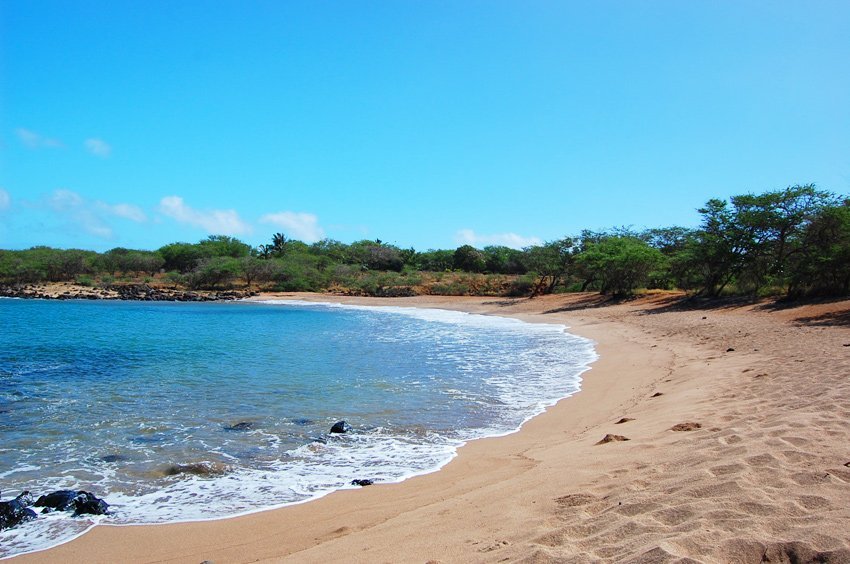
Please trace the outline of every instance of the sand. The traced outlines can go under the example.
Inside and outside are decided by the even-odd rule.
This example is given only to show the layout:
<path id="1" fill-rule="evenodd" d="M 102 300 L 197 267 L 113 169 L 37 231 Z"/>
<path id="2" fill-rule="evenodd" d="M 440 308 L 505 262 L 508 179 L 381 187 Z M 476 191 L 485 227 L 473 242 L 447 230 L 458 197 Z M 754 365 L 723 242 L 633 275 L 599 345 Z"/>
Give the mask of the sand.
<path id="1" fill-rule="evenodd" d="M 420 297 L 386 300 L 286 294 L 286 298 L 443 308 L 517 317 L 527 321 L 566 323 L 574 333 L 594 339 L 600 357 L 582 383 L 582 391 L 527 423 L 518 434 L 470 442 L 443 470 L 402 482 L 339 492 L 306 504 L 211 522 L 129 527 L 99 526 L 76 540 L 47 551 L 19 557 L 13 562 L 279 562 L 850 562 L 850 300 L 784 308 L 773 305 L 717 305 L 709 309 L 681 309 L 670 295 L 657 294 L 613 306 L 590 294 L 521 299 Z"/>

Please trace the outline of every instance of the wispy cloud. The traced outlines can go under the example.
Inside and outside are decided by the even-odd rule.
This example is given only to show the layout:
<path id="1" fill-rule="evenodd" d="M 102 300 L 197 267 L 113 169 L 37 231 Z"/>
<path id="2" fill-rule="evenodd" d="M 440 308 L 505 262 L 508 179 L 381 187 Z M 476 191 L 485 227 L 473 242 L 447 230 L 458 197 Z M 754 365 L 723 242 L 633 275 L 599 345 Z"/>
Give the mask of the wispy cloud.
<path id="1" fill-rule="evenodd" d="M 111 205 L 104 202 L 96 202 L 97 207 L 101 210 L 111 215 L 133 221 L 141 224 L 147 220 L 147 216 L 138 206 L 122 203 Z"/>
<path id="2" fill-rule="evenodd" d="M 488 234 L 477 234 L 471 229 L 461 229 L 455 234 L 455 239 L 458 244 L 466 244 L 476 246 L 500 245 L 516 249 L 521 249 L 529 246 L 542 244 L 542 239 L 532 236 L 524 236 L 509 232 L 508 233 Z"/>
<path id="3" fill-rule="evenodd" d="M 27 147 L 31 149 L 50 148 L 57 148 L 65 146 L 60 140 L 54 138 L 46 137 L 34 131 L 24 128 L 18 128 L 15 131 L 20 141 Z"/>
<path id="4" fill-rule="evenodd" d="M 111 155 L 112 147 L 101 139 L 95 138 L 88 138 L 84 143 L 85 148 L 93 155 L 103 158 L 107 158 Z"/>
<path id="5" fill-rule="evenodd" d="M 274 225 L 284 230 L 285 234 L 291 237 L 308 243 L 312 243 L 321 240 L 326 236 L 324 230 L 318 223 L 318 218 L 315 214 L 287 211 L 277 213 L 265 214 L 260 219 L 261 223 Z"/>
<path id="6" fill-rule="evenodd" d="M 183 198 L 178 196 L 168 196 L 161 199 L 158 210 L 163 214 L 179 222 L 203 229 L 209 234 L 232 235 L 246 234 L 252 231 L 251 226 L 243 221 L 235 210 L 197 210 L 185 204 Z"/>
<path id="7" fill-rule="evenodd" d="M 99 238 L 110 239 L 113 234 L 111 227 L 91 208 L 79 194 L 67 189 L 58 189 L 53 192 L 47 201 L 49 207 L 57 214 L 64 219 L 71 225 Z"/>
<path id="8" fill-rule="evenodd" d="M 76 192 L 66 189 L 57 189 L 50 194 L 46 201 L 47 207 L 65 222 L 66 226 L 75 231 L 79 231 L 105 239 L 111 239 L 114 233 L 109 221 L 110 216 L 141 223 L 148 219 L 143 211 L 137 206 L 125 203 L 110 204 L 102 201 L 93 201 L 87 200 Z"/>
<path id="9" fill-rule="evenodd" d="M 4 189 L 0 187 L 0 211 L 7 210 L 11 205 L 11 197 L 9 193 Z"/>

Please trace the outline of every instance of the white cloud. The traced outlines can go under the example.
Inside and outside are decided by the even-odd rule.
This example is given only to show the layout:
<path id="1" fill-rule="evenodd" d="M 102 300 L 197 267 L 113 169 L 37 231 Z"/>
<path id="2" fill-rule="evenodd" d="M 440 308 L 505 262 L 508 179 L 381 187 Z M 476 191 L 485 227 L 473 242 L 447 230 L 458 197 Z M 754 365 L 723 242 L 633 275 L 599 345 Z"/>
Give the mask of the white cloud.
<path id="1" fill-rule="evenodd" d="M 325 232 L 318 224 L 318 218 L 315 214 L 285 211 L 276 213 L 263 215 L 260 219 L 260 223 L 272 224 L 284 230 L 285 234 L 293 238 L 308 243 L 312 243 L 320 240 L 325 237 Z"/>
<path id="2" fill-rule="evenodd" d="M 65 189 L 58 189 L 47 199 L 48 206 L 55 212 L 87 233 L 101 238 L 110 239 L 113 234 L 112 229 L 105 222 L 85 201 L 78 193 Z"/>
<path id="3" fill-rule="evenodd" d="M 57 189 L 47 198 L 47 206 L 70 225 L 91 235 L 106 239 L 112 238 L 113 230 L 107 221 L 108 215 L 140 223 L 146 221 L 147 217 L 139 207 L 127 203 L 110 204 L 100 201 L 88 201 L 76 192 L 66 189 Z"/>
<path id="4" fill-rule="evenodd" d="M 38 133 L 24 128 L 19 128 L 15 131 L 21 142 L 27 147 L 31 149 L 64 147 L 63 143 L 59 140 L 54 138 L 45 137 Z"/>
<path id="5" fill-rule="evenodd" d="M 86 149 L 92 154 L 102 158 L 106 158 L 110 156 L 112 150 L 111 146 L 101 139 L 95 138 L 88 138 L 84 143 Z"/>
<path id="6" fill-rule="evenodd" d="M 0 187 L 0 211 L 6 210 L 10 207 L 11 203 L 11 198 L 8 192 L 4 189 Z"/>
<path id="7" fill-rule="evenodd" d="M 161 213 L 179 222 L 201 228 L 210 234 L 229 235 L 236 235 L 252 232 L 251 227 L 241 219 L 235 210 L 208 210 L 202 211 L 193 209 L 185 204 L 183 198 L 178 196 L 168 196 L 161 199 L 158 209 Z"/>
<path id="8" fill-rule="evenodd" d="M 512 233 L 489 234 L 489 235 L 475 233 L 472 229 L 461 229 L 456 234 L 455 239 L 458 244 L 467 244 L 478 247 L 493 245 L 505 246 L 516 249 L 520 249 L 534 245 L 541 245 L 543 241 L 540 238 L 532 236 L 528 237 Z"/>
<path id="9" fill-rule="evenodd" d="M 68 211 L 82 206 L 83 200 L 80 195 L 72 191 L 65 189 L 56 189 L 48 201 L 49 205 L 56 211 Z"/>
<path id="10" fill-rule="evenodd" d="M 104 202 L 96 202 L 99 209 L 111 215 L 133 221 L 138 223 L 142 223 L 146 221 L 147 217 L 143 211 L 138 206 L 122 203 L 111 205 Z"/>

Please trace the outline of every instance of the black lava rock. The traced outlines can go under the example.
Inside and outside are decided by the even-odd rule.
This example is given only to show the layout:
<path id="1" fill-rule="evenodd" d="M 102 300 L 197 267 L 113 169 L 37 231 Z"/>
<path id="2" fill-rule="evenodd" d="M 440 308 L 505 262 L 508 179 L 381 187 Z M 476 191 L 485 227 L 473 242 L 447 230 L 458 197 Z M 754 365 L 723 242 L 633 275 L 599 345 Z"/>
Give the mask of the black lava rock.
<path id="1" fill-rule="evenodd" d="M 74 500 L 75 516 L 84 514 L 101 515 L 107 514 L 109 506 L 104 500 L 100 499 L 88 492 L 80 491 L 78 496 Z"/>
<path id="2" fill-rule="evenodd" d="M 43 513 L 54 511 L 63 511 L 74 510 L 74 515 L 89 514 L 99 515 L 108 513 L 109 504 L 88 492 L 71 490 L 60 490 L 40 497 L 35 503 L 35 507 L 44 507 Z"/>
<path id="3" fill-rule="evenodd" d="M 230 425 L 224 427 L 224 430 L 229 431 L 247 431 L 253 429 L 255 424 L 251 421 L 240 421 L 240 422 Z"/>
<path id="4" fill-rule="evenodd" d="M 42 512 L 59 511 L 65 511 L 74 508 L 74 500 L 80 492 L 73 490 L 60 490 L 39 497 L 34 505 L 37 507 L 43 507 L 46 509 Z"/>
<path id="5" fill-rule="evenodd" d="M 33 496 L 27 491 L 22 492 L 16 499 L 5 502 L 0 502 L 0 530 L 2 530 L 13 527 L 21 523 L 35 519 L 37 516 L 35 512 L 28 507 L 33 504 Z"/>
<path id="6" fill-rule="evenodd" d="M 334 424 L 330 429 L 330 433 L 335 433 L 339 434 L 346 433 L 352 430 L 351 426 L 347 422 L 343 420 L 344 421 L 339 421 Z"/>
<path id="7" fill-rule="evenodd" d="M 370 479 L 356 479 L 351 482 L 352 485 L 362 486 L 361 487 L 369 486 L 374 484 L 374 481 Z"/>

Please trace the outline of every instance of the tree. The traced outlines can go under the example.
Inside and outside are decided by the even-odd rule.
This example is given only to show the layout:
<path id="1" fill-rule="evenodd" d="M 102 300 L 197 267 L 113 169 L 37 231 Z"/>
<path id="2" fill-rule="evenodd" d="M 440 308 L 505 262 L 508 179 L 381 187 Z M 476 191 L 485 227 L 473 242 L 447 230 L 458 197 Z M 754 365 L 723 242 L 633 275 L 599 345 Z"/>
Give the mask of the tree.
<path id="1" fill-rule="evenodd" d="M 287 250 L 287 247 L 289 242 L 283 233 L 275 233 L 272 237 L 272 242 L 268 245 L 261 245 L 259 248 L 260 253 L 264 258 L 279 257 L 277 258 L 283 257 Z"/>
<path id="2" fill-rule="evenodd" d="M 810 221 L 801 237 L 799 248 L 800 252 L 792 254 L 789 258 L 788 272 L 790 281 L 787 295 L 794 297 L 805 294 L 826 295 L 845 295 L 850 293 L 850 199 L 842 204 L 826 207 Z"/>
<path id="3" fill-rule="evenodd" d="M 206 239 L 199 242 L 198 246 L 203 257 L 230 257 L 237 258 L 247 256 L 251 253 L 251 246 L 233 237 L 222 235 L 211 235 Z"/>
<path id="4" fill-rule="evenodd" d="M 422 271 L 441 272 L 450 271 L 453 267 L 453 260 L 454 252 L 450 250 L 437 250 L 432 249 L 417 254 L 414 260 L 417 268 Z"/>
<path id="5" fill-rule="evenodd" d="M 525 250 L 525 264 L 529 272 L 537 274 L 538 280 L 531 296 L 553 292 L 556 287 L 566 278 L 573 264 L 574 254 L 574 240 L 569 237 L 548 242 L 543 245 L 530 247 Z"/>
<path id="6" fill-rule="evenodd" d="M 482 272 L 486 267 L 486 262 L 483 253 L 471 245 L 463 245 L 455 250 L 453 257 L 453 268 L 469 272 Z"/>
<path id="7" fill-rule="evenodd" d="M 251 289 L 251 283 L 255 281 L 259 283 L 270 280 L 274 272 L 274 266 L 267 260 L 262 260 L 254 256 L 245 256 L 237 259 L 239 271 L 246 282 L 246 288 Z"/>
<path id="8" fill-rule="evenodd" d="M 504 246 L 487 246 L 483 248 L 483 253 L 485 260 L 485 268 L 487 272 L 505 274 L 526 274 L 527 268 L 523 261 L 524 257 L 524 252 Z"/>
<path id="9" fill-rule="evenodd" d="M 169 271 L 175 270 L 180 272 L 185 273 L 193 269 L 204 256 L 200 248 L 196 245 L 185 243 L 172 243 L 159 248 L 158 253 L 164 258 L 164 268 Z"/>
<path id="10" fill-rule="evenodd" d="M 197 289 L 213 289 L 220 285 L 224 286 L 230 283 L 239 273 L 239 266 L 238 259 L 231 257 L 212 257 L 199 260 L 197 265 L 189 274 L 187 278 L 190 286 Z"/>
<path id="11" fill-rule="evenodd" d="M 699 211 L 703 216 L 701 229 L 687 237 L 683 249 L 672 259 L 672 269 L 679 280 L 710 296 L 717 296 L 734 281 L 739 292 L 746 290 L 755 296 L 765 284 L 783 285 L 787 283 L 786 265 L 790 257 L 803 251 L 800 242 L 808 224 L 826 207 L 835 203 L 835 196 L 818 190 L 812 185 L 789 187 L 783 190 L 769 191 L 758 195 L 750 194 L 734 196 L 728 201 L 711 199 Z"/>
<path id="12" fill-rule="evenodd" d="M 631 296 L 636 289 L 644 285 L 652 272 L 663 264 L 664 257 L 659 250 L 652 247 L 637 237 L 614 236 L 590 244 L 576 257 L 577 261 L 594 274 L 595 278 L 601 282 L 600 292 L 604 294 L 610 293 L 617 297 Z"/>

